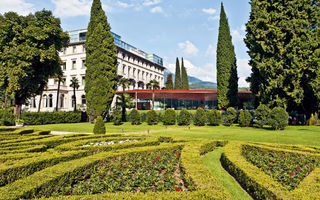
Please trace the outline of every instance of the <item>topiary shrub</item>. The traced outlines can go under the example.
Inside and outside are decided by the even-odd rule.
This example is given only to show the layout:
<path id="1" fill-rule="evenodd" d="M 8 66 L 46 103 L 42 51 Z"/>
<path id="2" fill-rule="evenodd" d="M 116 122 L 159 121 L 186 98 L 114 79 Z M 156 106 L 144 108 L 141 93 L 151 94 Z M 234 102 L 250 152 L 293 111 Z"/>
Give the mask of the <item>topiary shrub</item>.
<path id="1" fill-rule="evenodd" d="M 246 111 L 240 113 L 239 116 L 239 120 L 238 118 L 239 124 L 242 127 L 249 127 L 252 121 L 252 117 L 251 113 L 247 110 L 244 110 Z"/>
<path id="2" fill-rule="evenodd" d="M 218 110 L 214 109 L 216 110 L 211 110 L 209 111 L 207 117 L 209 126 L 210 125 L 215 126 L 219 126 L 221 124 L 222 118 L 221 114 Z"/>
<path id="3" fill-rule="evenodd" d="M 226 110 L 225 114 L 224 125 L 229 126 L 230 126 L 235 123 L 237 118 L 237 114 L 236 110 L 232 107 L 230 107 Z"/>
<path id="4" fill-rule="evenodd" d="M 180 112 L 178 118 L 178 125 L 181 126 L 186 125 L 184 126 L 189 125 L 190 125 L 191 121 L 191 115 L 184 107 Z"/>
<path id="5" fill-rule="evenodd" d="M 270 112 L 270 111 L 269 107 L 263 104 L 260 104 L 255 111 L 255 123 L 256 123 L 258 127 L 262 128 L 263 126 L 268 124 L 268 120 Z"/>
<path id="6" fill-rule="evenodd" d="M 139 125 L 141 120 L 140 118 L 140 114 L 138 110 L 136 109 L 132 109 L 131 113 L 130 111 L 130 115 L 129 117 L 132 125 Z"/>
<path id="7" fill-rule="evenodd" d="M 158 123 L 158 117 L 157 113 L 153 110 L 151 110 L 147 112 L 147 121 L 148 125 L 154 125 Z"/>
<path id="8" fill-rule="evenodd" d="M 269 118 L 269 125 L 275 130 L 284 130 L 285 128 L 288 124 L 288 120 L 289 116 L 285 109 L 281 107 L 276 107 L 271 110 Z"/>
<path id="9" fill-rule="evenodd" d="M 113 116 L 112 120 L 114 125 L 120 125 L 122 124 L 121 120 L 122 116 L 122 113 L 120 109 L 114 109 L 113 111 L 113 115 L 111 116 Z"/>
<path id="10" fill-rule="evenodd" d="M 205 112 L 203 108 L 199 107 L 199 109 L 198 107 L 194 116 L 194 120 L 193 121 L 194 125 L 199 126 L 205 126 L 207 120 Z"/>
<path id="11" fill-rule="evenodd" d="M 165 110 L 164 114 L 163 115 L 162 120 L 164 125 L 175 125 L 176 123 L 176 114 L 174 110 L 170 108 L 170 109 Z"/>
<path id="12" fill-rule="evenodd" d="M 100 116 L 98 116 L 95 123 L 93 131 L 94 134 L 105 134 L 106 132 L 106 130 L 103 118 Z"/>
<path id="13" fill-rule="evenodd" d="M 15 117 L 13 113 L 14 112 L 12 112 L 9 110 L 0 110 L 0 125 L 3 126 L 11 126 L 15 124 Z"/>

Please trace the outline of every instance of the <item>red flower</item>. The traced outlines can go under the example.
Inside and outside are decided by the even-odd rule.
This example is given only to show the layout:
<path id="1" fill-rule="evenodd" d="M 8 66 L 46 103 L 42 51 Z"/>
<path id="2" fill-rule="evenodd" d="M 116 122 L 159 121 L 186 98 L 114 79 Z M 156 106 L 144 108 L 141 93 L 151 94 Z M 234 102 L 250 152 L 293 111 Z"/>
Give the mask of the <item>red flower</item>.
<path id="1" fill-rule="evenodd" d="M 125 163 L 124 166 L 127 166 Z"/>
<path id="2" fill-rule="evenodd" d="M 167 173 L 166 176 L 167 178 Z"/>
<path id="3" fill-rule="evenodd" d="M 164 183 L 160 182 L 161 185 Z"/>
<path id="4" fill-rule="evenodd" d="M 274 162 L 270 161 L 270 165 L 271 164 Z"/>
<path id="5" fill-rule="evenodd" d="M 161 173 L 163 170 L 164 169 L 161 169 Z"/>
<path id="6" fill-rule="evenodd" d="M 128 181 L 128 177 L 126 180 Z"/>
<path id="7" fill-rule="evenodd" d="M 258 157 L 261 158 L 261 156 Z"/>
<path id="8" fill-rule="evenodd" d="M 290 174 L 289 172 L 289 176 L 292 176 L 291 172 Z"/>
<path id="9" fill-rule="evenodd" d="M 157 160 L 159 160 L 161 158 L 158 156 L 156 156 Z"/>
<path id="10" fill-rule="evenodd" d="M 120 167 L 123 168 L 123 166 Z"/>
<path id="11" fill-rule="evenodd" d="M 152 161 L 155 162 L 155 160 Z"/>
<path id="12" fill-rule="evenodd" d="M 296 171 L 299 171 L 299 168 L 296 168 Z"/>
<path id="13" fill-rule="evenodd" d="M 154 185 L 156 185 L 155 181 L 153 184 Z"/>
<path id="14" fill-rule="evenodd" d="M 70 189 L 69 191 L 68 189 L 67 194 L 70 195 L 71 193 Z"/>
<path id="15" fill-rule="evenodd" d="M 310 171 L 312 171 L 312 168 L 309 168 Z"/>

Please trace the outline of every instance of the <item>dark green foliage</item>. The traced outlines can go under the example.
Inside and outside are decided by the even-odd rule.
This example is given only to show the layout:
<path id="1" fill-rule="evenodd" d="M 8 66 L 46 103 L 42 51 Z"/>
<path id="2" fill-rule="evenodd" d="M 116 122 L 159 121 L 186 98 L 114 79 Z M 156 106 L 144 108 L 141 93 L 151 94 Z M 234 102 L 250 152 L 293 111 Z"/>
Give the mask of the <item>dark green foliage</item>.
<path id="1" fill-rule="evenodd" d="M 229 126 L 230 126 L 235 123 L 237 118 L 237 114 L 236 110 L 232 107 L 230 107 L 226 110 L 225 114 L 224 125 Z"/>
<path id="2" fill-rule="evenodd" d="M 270 111 L 269 107 L 263 104 L 262 104 L 260 105 L 259 105 L 257 109 L 256 108 L 254 115 L 255 113 L 255 117 L 256 121 L 255 122 L 258 126 L 258 127 L 262 128 L 263 126 L 268 124 L 268 119 L 270 112 Z"/>
<path id="3" fill-rule="evenodd" d="M 281 107 L 276 107 L 271 110 L 269 118 L 269 125 L 275 130 L 284 130 L 285 128 L 288 124 L 288 120 L 289 116 L 285 109 Z"/>
<path id="4" fill-rule="evenodd" d="M 184 108 L 180 111 L 178 118 L 178 125 L 181 126 L 185 126 L 190 125 L 191 121 L 191 117 L 192 117 L 190 113 Z"/>
<path id="5" fill-rule="evenodd" d="M 76 98 L 76 90 L 80 87 L 78 79 L 76 77 L 72 77 L 71 82 L 71 84 L 69 86 L 73 88 L 73 98 L 72 100 L 74 104 L 74 111 L 78 110 L 76 108 L 77 103 Z"/>
<path id="6" fill-rule="evenodd" d="M 114 39 L 111 33 L 107 18 L 103 10 L 102 9 L 100 0 L 93 0 L 91 11 L 91 16 L 86 37 L 86 76 L 86 82 L 85 87 L 86 97 L 87 113 L 92 120 L 98 116 L 105 116 L 110 107 L 115 94 L 117 77 L 117 49 L 114 43 Z"/>
<path id="7" fill-rule="evenodd" d="M 11 126 L 15 124 L 15 118 L 13 113 L 11 112 L 13 111 L 7 110 L 0 110 L 0 125 L 3 126 L 3 125 L 6 126 Z"/>
<path id="8" fill-rule="evenodd" d="M 166 109 L 162 118 L 162 121 L 164 125 L 175 125 L 176 123 L 176 114 L 174 110 L 170 108 L 168 109 Z"/>
<path id="9" fill-rule="evenodd" d="M 194 125 L 199 126 L 205 126 L 205 125 L 207 121 L 206 113 L 205 113 L 203 108 L 199 107 L 200 108 L 197 108 L 196 112 L 195 112 L 193 121 Z"/>
<path id="10" fill-rule="evenodd" d="M 309 116 L 313 113 L 318 111 L 320 99 L 320 64 L 319 60 L 320 56 L 320 38 L 319 40 L 320 28 L 319 24 L 320 18 L 320 5 L 319 1 L 311 0 L 291 0 L 287 1 L 277 0 L 272 1 L 266 0 L 251 0 L 251 9 L 249 21 L 246 25 L 246 33 L 245 43 L 249 50 L 248 52 L 250 57 L 251 75 L 248 79 L 250 83 L 250 90 L 257 95 L 258 103 L 267 104 L 272 108 L 276 106 L 286 107 L 287 109 L 305 113 Z"/>
<path id="11" fill-rule="evenodd" d="M 173 142 L 173 138 L 171 137 L 160 136 L 158 140 L 159 142 L 164 143 L 172 143 Z"/>
<path id="12" fill-rule="evenodd" d="M 166 85 L 166 89 L 169 90 L 173 90 L 173 81 L 172 74 L 171 73 L 167 75 L 167 80 L 165 84 Z"/>
<path id="13" fill-rule="evenodd" d="M 96 119 L 93 131 L 94 134 L 105 134 L 106 132 L 106 130 L 103 118 L 100 116 L 99 115 Z"/>
<path id="14" fill-rule="evenodd" d="M 182 88 L 184 90 L 189 90 L 189 84 L 187 72 L 185 67 L 184 66 L 184 61 L 182 57 L 181 72 Z"/>
<path id="15" fill-rule="evenodd" d="M 132 109 L 130 113 L 130 116 L 129 117 L 132 125 L 139 125 L 141 123 L 140 114 L 138 110 L 136 109 Z"/>
<path id="16" fill-rule="evenodd" d="M 120 125 L 122 124 L 121 117 L 122 119 L 121 110 L 117 109 L 114 109 L 113 112 L 112 118 L 113 116 L 112 120 L 114 125 Z"/>
<path id="17" fill-rule="evenodd" d="M 219 109 L 225 109 L 230 106 L 236 106 L 238 103 L 238 78 L 237 73 L 236 58 L 233 45 L 227 18 L 224 9 L 222 2 L 221 7 L 219 27 L 219 31 L 217 47 L 217 89 L 218 87 L 217 93 L 218 103 Z"/>
<path id="18" fill-rule="evenodd" d="M 119 98 L 121 102 L 120 103 L 122 111 L 121 117 L 123 122 L 127 121 L 126 120 L 126 116 L 125 118 L 126 114 L 127 100 L 130 100 L 126 98 L 125 90 L 129 87 L 130 82 L 129 80 L 125 78 L 122 78 L 118 80 L 117 84 L 122 87 L 122 89 L 123 93 L 122 93 L 120 98 Z"/>
<path id="19" fill-rule="evenodd" d="M 220 111 L 215 109 L 216 110 L 210 110 L 207 115 L 208 120 L 208 124 L 214 126 L 219 126 L 221 124 L 222 118 Z"/>
<path id="20" fill-rule="evenodd" d="M 182 85 L 181 74 L 180 66 L 178 57 L 177 59 L 176 57 L 176 65 L 175 74 L 175 78 L 174 89 L 177 90 L 178 90 L 182 89 Z"/>
<path id="21" fill-rule="evenodd" d="M 158 117 L 157 113 L 153 110 L 149 110 L 151 111 L 148 111 L 147 116 L 147 121 L 148 125 L 154 125 L 158 123 Z"/>
<path id="22" fill-rule="evenodd" d="M 252 121 L 252 117 L 251 113 L 247 110 L 244 110 L 246 111 L 240 113 L 239 116 L 239 117 L 238 121 L 240 126 L 243 127 L 249 127 Z"/>
<path id="23" fill-rule="evenodd" d="M 34 112 L 26 112 L 22 114 L 20 118 L 24 120 L 24 124 L 27 125 L 39 125 L 50 124 L 69 123 L 79 123 L 81 120 L 81 112 L 42 112 L 38 113 Z"/>

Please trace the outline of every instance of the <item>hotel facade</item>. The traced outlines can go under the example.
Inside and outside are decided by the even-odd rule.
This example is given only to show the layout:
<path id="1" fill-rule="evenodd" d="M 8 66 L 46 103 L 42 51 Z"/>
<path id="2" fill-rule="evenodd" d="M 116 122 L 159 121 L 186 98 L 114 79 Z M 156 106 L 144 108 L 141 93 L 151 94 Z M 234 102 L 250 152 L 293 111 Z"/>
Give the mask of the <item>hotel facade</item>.
<path id="1" fill-rule="evenodd" d="M 84 111 L 86 106 L 85 91 L 84 92 L 85 78 L 85 74 L 86 70 L 85 61 L 86 54 L 85 49 L 85 43 L 87 30 L 83 29 L 84 30 L 69 31 L 70 41 L 69 46 L 63 49 L 58 53 L 63 63 L 61 67 L 63 71 L 63 80 L 60 86 L 60 90 L 58 99 L 58 111 L 72 111 L 76 103 L 78 108 Z M 163 59 L 155 54 L 149 54 L 123 41 L 119 35 L 112 33 L 114 37 L 114 41 L 117 48 L 117 71 L 119 78 L 123 77 L 128 79 L 130 82 L 129 90 L 140 89 L 147 89 L 147 84 L 152 80 L 158 80 L 161 89 L 164 87 L 164 74 Z M 49 78 L 46 90 L 43 92 L 40 107 L 41 112 L 49 111 L 50 112 L 55 111 L 56 107 L 58 83 L 54 78 Z M 24 105 L 22 109 L 25 111 L 36 112 L 39 108 L 40 95 L 39 95 L 30 99 L 28 104 Z M 76 91 L 76 102 L 74 102 L 73 99 L 73 88 L 70 86 L 72 77 L 77 77 L 80 86 Z M 123 89 L 119 86 L 118 91 Z"/>

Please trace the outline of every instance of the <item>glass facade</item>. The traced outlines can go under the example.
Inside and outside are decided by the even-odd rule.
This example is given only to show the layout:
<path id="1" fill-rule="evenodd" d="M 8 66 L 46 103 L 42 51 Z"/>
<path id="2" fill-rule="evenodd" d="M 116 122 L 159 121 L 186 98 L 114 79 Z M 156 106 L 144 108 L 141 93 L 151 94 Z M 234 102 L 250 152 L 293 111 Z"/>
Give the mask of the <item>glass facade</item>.
<path id="1" fill-rule="evenodd" d="M 114 38 L 115 45 L 121 48 L 140 56 L 148 60 L 161 66 L 163 66 L 163 59 L 160 57 L 154 54 L 149 54 L 121 40 L 121 36 L 112 32 L 112 34 Z M 72 43 L 81 42 L 86 40 L 86 36 L 87 30 L 83 29 L 85 30 L 80 30 L 70 31 L 68 32 L 70 37 L 70 43 Z"/>

